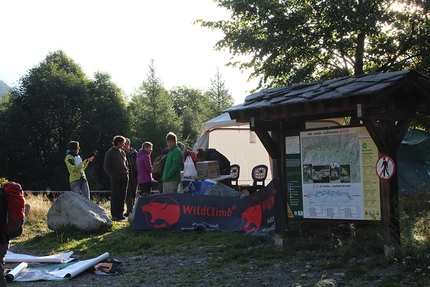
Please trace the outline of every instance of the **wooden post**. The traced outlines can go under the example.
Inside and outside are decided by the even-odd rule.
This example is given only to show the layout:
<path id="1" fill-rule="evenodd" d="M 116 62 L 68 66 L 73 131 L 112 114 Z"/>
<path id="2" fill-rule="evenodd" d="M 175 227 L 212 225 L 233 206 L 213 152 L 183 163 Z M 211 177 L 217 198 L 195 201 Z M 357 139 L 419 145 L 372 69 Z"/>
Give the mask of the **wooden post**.
<path id="1" fill-rule="evenodd" d="M 380 180 L 380 190 L 381 212 L 381 221 L 384 234 L 384 248 L 386 257 L 392 257 L 396 245 L 400 245 L 400 225 L 398 209 L 399 211 L 398 188 L 394 186 L 398 186 L 397 171 L 396 171 L 393 177 L 389 180 Z"/>
<path id="2" fill-rule="evenodd" d="M 408 122 L 397 122 L 397 126 L 393 120 L 388 120 L 384 121 L 363 121 L 369 133 L 380 151 L 380 156 L 387 155 L 392 159 L 396 168 L 392 177 L 387 180 L 380 179 L 381 222 L 384 233 L 384 247 L 386 257 L 391 257 L 395 248 L 395 246 L 400 244 L 400 226 L 399 203 L 399 196 L 397 172 L 397 151 L 410 123 Z"/>

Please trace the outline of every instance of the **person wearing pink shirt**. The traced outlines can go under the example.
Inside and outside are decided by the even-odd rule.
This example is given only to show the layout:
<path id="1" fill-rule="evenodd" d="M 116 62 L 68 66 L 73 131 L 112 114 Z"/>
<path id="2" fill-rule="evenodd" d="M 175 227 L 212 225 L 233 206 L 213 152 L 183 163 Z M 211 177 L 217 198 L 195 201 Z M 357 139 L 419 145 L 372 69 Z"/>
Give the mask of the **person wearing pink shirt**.
<path id="1" fill-rule="evenodd" d="M 136 163 L 138 172 L 138 179 L 139 187 L 141 195 L 145 196 L 150 194 L 152 182 L 153 181 L 152 176 L 152 168 L 151 155 L 153 146 L 151 142 L 144 142 L 141 149 L 138 151 Z"/>

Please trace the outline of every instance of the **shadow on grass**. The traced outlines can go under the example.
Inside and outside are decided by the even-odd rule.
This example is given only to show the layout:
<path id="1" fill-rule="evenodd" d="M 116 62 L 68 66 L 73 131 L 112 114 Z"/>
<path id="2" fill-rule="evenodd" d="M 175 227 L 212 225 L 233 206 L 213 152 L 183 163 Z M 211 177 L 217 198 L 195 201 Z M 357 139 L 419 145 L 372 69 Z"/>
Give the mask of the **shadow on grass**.
<path id="1" fill-rule="evenodd" d="M 148 252 L 158 255 L 166 255 L 184 252 L 189 254 L 203 252 L 213 252 L 222 261 L 236 260 L 246 262 L 253 258 L 272 258 L 275 253 L 266 251 L 274 249 L 272 239 L 268 237 L 248 236 L 239 233 L 219 232 L 203 232 L 198 231 L 182 232 L 163 230 L 140 231 L 132 230 L 129 224 L 125 222 L 115 222 L 105 230 L 97 232 L 82 232 L 71 226 L 66 226 L 57 231 L 49 231 L 31 236 L 27 236 L 26 240 L 20 239 L 13 243 L 14 252 L 24 253 L 41 256 L 72 251 L 83 259 L 93 258 L 108 251 L 111 256 L 117 257 L 142 255 Z"/>

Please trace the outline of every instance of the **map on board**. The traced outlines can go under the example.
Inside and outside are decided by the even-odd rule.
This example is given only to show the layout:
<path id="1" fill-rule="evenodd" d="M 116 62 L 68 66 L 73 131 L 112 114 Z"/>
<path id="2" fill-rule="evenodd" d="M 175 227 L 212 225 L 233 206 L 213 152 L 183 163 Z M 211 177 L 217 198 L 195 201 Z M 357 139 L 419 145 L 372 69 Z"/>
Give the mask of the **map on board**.
<path id="1" fill-rule="evenodd" d="M 354 129 L 346 129 L 344 130 L 336 130 L 331 133 L 322 131 L 314 132 L 308 136 L 302 136 L 302 163 L 304 167 L 304 171 L 308 177 L 305 178 L 305 183 L 331 182 L 332 183 L 340 182 L 361 183 L 361 172 L 360 143 L 357 137 Z"/>
<path id="2" fill-rule="evenodd" d="M 286 154 L 299 154 L 300 152 L 300 137 L 298 136 L 288 136 L 290 137 L 286 137 L 285 142 L 286 150 Z"/>
<path id="3" fill-rule="evenodd" d="M 357 136 L 357 129 L 353 128 L 345 128 L 347 129 L 325 130 L 306 132 L 301 133 L 302 185 L 303 183 L 303 209 L 305 218 L 343 218 L 358 219 L 363 218 L 363 202 L 361 168 L 361 158 L 360 141 Z"/>

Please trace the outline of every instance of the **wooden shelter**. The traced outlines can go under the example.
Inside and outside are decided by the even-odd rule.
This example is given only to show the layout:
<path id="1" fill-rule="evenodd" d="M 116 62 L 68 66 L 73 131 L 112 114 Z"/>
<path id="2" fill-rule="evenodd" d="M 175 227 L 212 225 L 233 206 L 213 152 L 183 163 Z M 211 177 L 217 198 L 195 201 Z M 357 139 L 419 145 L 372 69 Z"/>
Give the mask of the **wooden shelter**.
<path id="1" fill-rule="evenodd" d="M 416 117 L 418 111 L 430 107 L 430 81 L 428 77 L 413 70 L 407 70 L 378 74 L 372 74 L 353 77 L 344 77 L 321 82 L 294 84 L 285 87 L 268 89 L 247 96 L 244 103 L 232 107 L 226 110 L 236 122 L 249 122 L 251 130 L 255 131 L 274 162 L 273 171 L 273 178 L 279 177 L 281 181 L 283 192 L 287 197 L 285 157 L 285 137 L 288 132 L 305 130 L 307 121 L 344 117 L 350 117 L 350 126 L 365 126 L 377 147 L 380 155 L 389 155 L 397 164 L 397 151 L 411 123 Z M 391 246 L 391 240 L 398 240 L 400 236 L 400 227 L 397 214 L 398 208 L 398 183 L 396 174 L 389 180 L 380 180 L 381 217 L 382 225 L 386 234 L 386 245 Z"/>

